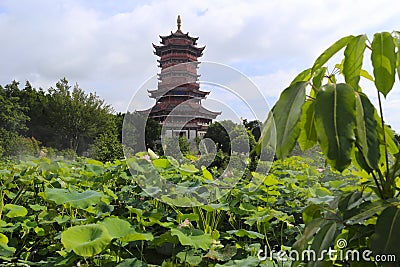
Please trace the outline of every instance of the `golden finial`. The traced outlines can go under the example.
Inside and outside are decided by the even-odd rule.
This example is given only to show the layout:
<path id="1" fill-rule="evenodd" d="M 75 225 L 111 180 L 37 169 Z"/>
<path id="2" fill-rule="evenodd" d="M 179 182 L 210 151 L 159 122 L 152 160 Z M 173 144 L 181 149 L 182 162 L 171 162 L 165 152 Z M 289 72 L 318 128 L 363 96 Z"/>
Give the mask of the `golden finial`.
<path id="1" fill-rule="evenodd" d="M 177 18 L 177 23 L 178 31 L 182 31 L 180 30 L 181 26 L 181 18 L 179 14 Z"/>

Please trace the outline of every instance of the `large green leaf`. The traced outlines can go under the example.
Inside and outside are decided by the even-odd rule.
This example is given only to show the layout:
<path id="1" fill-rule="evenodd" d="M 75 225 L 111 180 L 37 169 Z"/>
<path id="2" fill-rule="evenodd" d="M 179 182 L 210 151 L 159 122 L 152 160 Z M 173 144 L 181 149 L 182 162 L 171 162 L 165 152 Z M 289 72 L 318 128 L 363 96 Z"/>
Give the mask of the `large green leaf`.
<path id="1" fill-rule="evenodd" d="M 7 244 L 1 243 L 0 243 L 0 256 L 5 257 L 11 257 L 16 251 L 17 250 L 13 247 L 9 247 Z"/>
<path id="2" fill-rule="evenodd" d="M 399 79 L 400 79 L 400 33 L 399 31 L 395 31 L 394 34 L 394 38 L 397 49 L 396 58 L 397 59 L 396 63 L 397 71 Z"/>
<path id="3" fill-rule="evenodd" d="M 152 161 L 154 162 L 152 162 L 155 167 L 165 169 L 171 166 L 171 162 L 167 159 L 163 158 L 164 159 L 156 159 Z"/>
<path id="4" fill-rule="evenodd" d="M 268 114 L 267 120 L 262 124 L 262 131 L 261 136 L 256 146 L 255 150 L 257 154 L 262 156 L 262 152 L 266 151 L 271 150 L 275 153 L 276 143 L 276 127 L 273 114 L 274 110 L 274 106 Z"/>
<path id="5" fill-rule="evenodd" d="M 342 171 L 351 163 L 351 153 L 355 139 L 355 97 L 354 90 L 347 84 L 329 84 L 322 86 L 317 95 L 315 103 L 315 122 L 318 138 L 321 148 L 329 163 L 337 170 Z"/>
<path id="6" fill-rule="evenodd" d="M 121 238 L 126 236 L 132 230 L 131 225 L 128 221 L 123 220 L 116 217 L 109 217 L 103 220 L 100 224 L 104 226 L 107 230 L 111 238 Z"/>
<path id="7" fill-rule="evenodd" d="M 263 239 L 264 237 L 264 235 L 260 233 L 248 230 L 242 229 L 238 229 L 240 230 L 230 230 L 226 232 L 229 234 L 233 234 L 239 237 L 242 237 L 246 236 L 252 239 L 257 239 L 255 238 Z"/>
<path id="8" fill-rule="evenodd" d="M 306 248 L 309 241 L 320 228 L 324 225 L 326 221 L 324 219 L 320 218 L 315 218 L 307 223 L 303 234 L 297 241 L 293 244 L 292 249 L 299 251 L 297 252 L 301 252 Z"/>
<path id="9" fill-rule="evenodd" d="M 104 250 L 110 243 L 112 239 L 107 230 L 103 225 L 97 224 L 88 224 L 84 225 L 74 226 L 62 232 L 61 237 L 61 241 L 65 248 L 68 249 L 73 250 L 77 255 L 89 257 L 98 254 Z"/>
<path id="10" fill-rule="evenodd" d="M 297 82 L 308 81 L 310 80 L 312 76 L 311 73 L 311 68 L 310 68 L 308 69 L 307 69 L 303 71 L 296 76 L 291 83 L 291 85 L 297 83 Z"/>
<path id="11" fill-rule="evenodd" d="M 45 195 L 48 200 L 53 201 L 58 205 L 63 204 L 68 204 L 72 206 L 70 207 L 77 208 L 85 209 L 90 206 L 95 205 L 99 203 L 103 195 L 102 193 L 92 190 L 87 190 L 83 192 L 78 192 L 73 190 L 69 191 L 66 189 L 53 188 L 45 189 Z"/>
<path id="12" fill-rule="evenodd" d="M 314 109 L 315 101 L 308 100 L 310 101 L 306 101 L 302 108 L 302 113 L 300 119 L 299 126 L 301 130 L 300 133 L 298 140 L 300 147 L 303 151 L 307 149 L 311 148 L 316 145 L 317 141 L 317 134 L 315 126 L 315 113 Z"/>
<path id="13" fill-rule="evenodd" d="M 216 249 L 218 250 L 213 249 L 209 250 L 207 254 L 203 257 L 205 258 L 213 260 L 222 261 L 226 261 L 230 260 L 233 256 L 235 256 L 237 252 L 237 248 L 235 246 L 231 245 L 227 245 L 222 248 Z"/>
<path id="14" fill-rule="evenodd" d="M 27 215 L 28 211 L 25 207 L 19 205 L 11 204 L 7 204 L 4 206 L 5 216 L 6 216 L 10 218 L 21 217 L 23 217 Z"/>
<path id="15" fill-rule="evenodd" d="M 346 82 L 356 90 L 358 89 L 358 85 L 360 78 L 360 74 L 362 66 L 364 53 L 366 46 L 367 35 L 360 35 L 353 38 L 348 44 L 344 52 L 345 56 L 343 66 L 343 74 Z"/>
<path id="16" fill-rule="evenodd" d="M 311 246 L 311 250 L 315 252 L 318 258 L 323 255 L 323 250 L 327 251 L 330 246 L 331 246 L 333 241 L 335 238 L 335 234 L 337 227 L 337 223 L 335 222 L 330 222 L 321 227 L 315 236 Z M 315 261 L 310 261 L 308 265 L 306 266 L 320 266 L 321 262 L 317 260 Z"/>
<path id="17" fill-rule="evenodd" d="M 375 116 L 375 109 L 367 97 L 362 93 L 355 92 L 356 100 L 356 132 L 357 138 L 356 142 L 360 147 L 360 151 L 363 155 L 365 160 L 371 169 L 375 170 L 378 169 L 378 164 L 380 156 L 379 143 L 377 128 L 377 122 Z"/>
<path id="18" fill-rule="evenodd" d="M 200 249 L 207 250 L 211 247 L 213 241 L 211 236 L 209 234 L 205 234 L 203 231 L 196 229 L 192 229 L 191 228 L 190 233 L 184 229 L 171 229 L 171 236 L 177 236 L 181 244 L 185 246 L 190 246 L 196 249 Z"/>
<path id="19" fill-rule="evenodd" d="M 395 79 L 396 56 L 395 53 L 395 46 L 393 38 L 390 33 L 387 32 L 375 33 L 371 46 L 372 48 L 371 59 L 373 67 L 373 71 L 375 78 L 375 84 L 379 92 L 383 93 L 385 97 L 389 93 L 393 86 Z"/>
<path id="20" fill-rule="evenodd" d="M 200 251 L 195 250 L 191 249 L 193 250 L 186 251 L 182 251 L 176 254 L 176 258 L 177 256 L 178 260 L 179 258 L 181 263 L 187 263 L 191 266 L 199 266 L 202 260 L 202 255 Z"/>
<path id="21" fill-rule="evenodd" d="M 16 249 L 14 247 L 10 247 L 7 245 L 9 240 L 7 236 L 1 233 L 0 234 L 0 256 L 6 257 L 10 257 L 11 256 L 15 253 Z"/>
<path id="22" fill-rule="evenodd" d="M 322 84 L 323 79 L 325 78 L 325 74 L 327 70 L 327 68 L 325 67 L 323 67 L 316 70 L 314 76 L 312 80 L 313 86 L 313 88 L 320 88 Z"/>
<path id="23" fill-rule="evenodd" d="M 398 260 L 400 257 L 400 236 L 398 232 L 400 228 L 400 209 L 396 207 L 392 206 L 385 209 L 378 218 L 376 225 L 375 232 L 371 237 L 370 247 L 375 254 L 386 255 L 395 255 Z"/>
<path id="24" fill-rule="evenodd" d="M 349 41 L 355 37 L 351 35 L 342 38 L 337 41 L 327 49 L 318 57 L 313 66 L 312 69 L 311 73 L 312 73 L 323 66 L 329 59 L 345 46 L 349 43 Z"/>
<path id="25" fill-rule="evenodd" d="M 154 237 L 152 233 L 151 232 L 147 232 L 143 233 L 144 232 L 138 232 L 134 229 L 130 229 L 129 233 L 120 239 L 121 241 L 125 242 L 129 242 L 141 240 L 150 241 L 154 239 Z"/>
<path id="26" fill-rule="evenodd" d="M 295 144 L 300 131 L 298 124 L 301 114 L 301 110 L 303 105 L 305 101 L 305 89 L 307 85 L 307 82 L 298 82 L 290 86 L 283 91 L 279 99 L 274 107 L 273 114 L 276 126 L 277 136 L 276 154 L 278 158 L 283 158 L 288 155 L 293 148 Z"/>
<path id="27" fill-rule="evenodd" d="M 352 216 L 346 220 L 346 223 L 351 224 L 358 224 L 363 222 L 367 219 L 380 212 L 389 206 L 390 204 L 386 202 L 380 200 L 361 206 L 360 208 L 356 208 L 357 210 L 356 215 Z"/>

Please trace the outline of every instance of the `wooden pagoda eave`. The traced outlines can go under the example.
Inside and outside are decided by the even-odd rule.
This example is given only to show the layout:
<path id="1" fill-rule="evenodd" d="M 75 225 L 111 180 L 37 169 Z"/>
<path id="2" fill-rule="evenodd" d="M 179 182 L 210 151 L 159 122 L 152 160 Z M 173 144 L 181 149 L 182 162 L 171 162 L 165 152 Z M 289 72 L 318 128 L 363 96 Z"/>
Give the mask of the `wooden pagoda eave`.
<path id="1" fill-rule="evenodd" d="M 175 90 L 175 88 L 167 90 L 161 90 L 157 89 L 149 90 L 149 89 L 147 90 L 150 95 L 151 98 L 154 98 L 159 99 L 164 96 L 173 96 L 168 94 L 171 91 Z M 193 93 L 195 93 L 199 95 L 199 97 L 204 98 L 211 92 L 207 91 L 197 90 Z M 191 96 L 189 95 L 175 95 L 178 96 Z"/>
<path id="2" fill-rule="evenodd" d="M 201 57 L 205 48 L 205 46 L 201 47 L 197 47 L 192 45 L 178 46 L 169 46 L 171 45 L 165 46 L 158 46 L 153 44 L 153 46 L 155 49 L 156 50 L 152 52 L 156 55 L 161 56 L 161 53 L 168 51 L 168 50 L 173 51 L 181 50 L 182 51 L 189 51 L 194 53 L 197 57 Z M 174 54 L 180 54 L 175 52 Z"/>
<path id="3" fill-rule="evenodd" d="M 180 31 L 178 31 L 174 33 L 171 30 L 171 34 L 166 36 L 159 35 L 159 37 L 161 40 L 161 42 L 159 43 L 165 44 L 166 40 L 173 38 L 177 38 L 175 37 L 182 38 L 186 38 L 192 41 L 195 46 L 197 42 L 197 39 L 198 41 L 199 37 L 193 37 L 189 36 L 189 32 L 186 33 L 186 34 Z"/>

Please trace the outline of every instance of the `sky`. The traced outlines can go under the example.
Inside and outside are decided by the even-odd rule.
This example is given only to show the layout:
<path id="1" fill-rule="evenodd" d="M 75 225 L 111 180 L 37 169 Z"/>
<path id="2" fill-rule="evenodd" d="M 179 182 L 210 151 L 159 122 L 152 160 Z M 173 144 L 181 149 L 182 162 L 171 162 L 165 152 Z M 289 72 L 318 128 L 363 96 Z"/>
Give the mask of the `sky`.
<path id="1" fill-rule="evenodd" d="M 270 107 L 274 104 L 280 93 L 299 72 L 312 66 L 313 62 L 324 50 L 341 37 L 348 35 L 367 34 L 371 41 L 375 32 L 400 30 L 400 5 L 397 0 L 314 0 L 302 1 L 286 0 L 214 1 L 210 0 L 194 1 L 155 0 L 149 1 L 106 0 L 0 0 L 0 84 L 4 86 L 14 80 L 20 81 L 23 86 L 27 80 L 36 88 L 48 89 L 64 76 L 72 85 L 76 83 L 87 92 L 94 92 L 114 107 L 116 112 L 125 112 L 128 108 L 143 109 L 151 107 L 154 101 L 148 98 L 146 90 L 156 88 L 155 76 L 159 70 L 152 43 L 159 44 L 159 35 L 167 35 L 176 30 L 176 20 L 178 13 L 182 19 L 182 31 L 198 38 L 198 46 L 206 46 L 201 62 L 213 62 L 200 65 L 200 73 L 203 66 L 204 90 L 211 92 L 204 105 L 213 110 L 223 112 L 219 119 L 249 117 L 253 114 L 256 119 L 264 120 Z M 384 118 L 395 129 L 400 130 L 400 121 L 396 118 L 400 108 L 400 90 L 397 76 L 395 86 L 385 101 Z M 225 80 L 218 81 L 215 87 L 206 80 L 207 72 L 212 72 L 212 66 L 225 66 L 226 70 L 235 74 L 238 82 L 242 87 L 236 85 L 237 90 L 228 90 L 232 84 Z M 376 104 L 376 95 L 371 84 L 361 83 L 364 89 Z M 257 90 L 247 90 L 249 82 L 255 85 Z M 225 111 L 225 107 L 235 114 Z M 340 63 L 340 58 L 334 63 Z"/>

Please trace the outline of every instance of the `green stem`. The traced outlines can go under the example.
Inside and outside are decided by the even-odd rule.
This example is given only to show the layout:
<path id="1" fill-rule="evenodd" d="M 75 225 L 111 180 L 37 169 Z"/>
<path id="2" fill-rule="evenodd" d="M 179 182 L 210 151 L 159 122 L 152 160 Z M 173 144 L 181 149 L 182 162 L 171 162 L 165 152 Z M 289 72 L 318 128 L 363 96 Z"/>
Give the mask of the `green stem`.
<path id="1" fill-rule="evenodd" d="M 2 217 L 2 214 L 4 206 L 4 195 L 3 190 L 0 190 L 0 198 L 1 196 L 0 203 L 0 221 Z"/>
<path id="2" fill-rule="evenodd" d="M 380 198 L 383 199 L 383 192 L 377 179 L 375 174 L 372 172 L 371 173 L 376 185 L 379 192 Z"/>
<path id="3" fill-rule="evenodd" d="M 382 129 L 383 129 L 383 134 L 385 153 L 386 169 L 386 173 L 385 177 L 388 178 L 389 178 L 389 166 L 388 151 L 386 139 L 385 125 L 384 122 L 382 104 L 381 99 L 379 91 L 378 92 L 378 100 L 380 113 Z M 384 188 L 386 187 L 384 186 L 383 186 Z"/>

